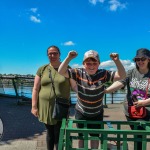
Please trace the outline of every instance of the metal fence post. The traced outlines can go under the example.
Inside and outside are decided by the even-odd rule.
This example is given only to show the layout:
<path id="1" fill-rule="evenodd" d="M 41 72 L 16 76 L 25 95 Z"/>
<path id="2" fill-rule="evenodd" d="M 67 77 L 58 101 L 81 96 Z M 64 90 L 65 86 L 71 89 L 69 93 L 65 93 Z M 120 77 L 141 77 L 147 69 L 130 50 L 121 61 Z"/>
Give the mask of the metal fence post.
<path id="1" fill-rule="evenodd" d="M 107 95 L 105 93 L 104 98 L 104 108 L 108 108 L 107 104 L 106 103 L 106 99 Z"/>
<path id="2" fill-rule="evenodd" d="M 12 79 L 12 81 L 14 88 L 17 99 L 19 95 L 18 93 L 16 84 L 14 80 L 16 79 Z"/>

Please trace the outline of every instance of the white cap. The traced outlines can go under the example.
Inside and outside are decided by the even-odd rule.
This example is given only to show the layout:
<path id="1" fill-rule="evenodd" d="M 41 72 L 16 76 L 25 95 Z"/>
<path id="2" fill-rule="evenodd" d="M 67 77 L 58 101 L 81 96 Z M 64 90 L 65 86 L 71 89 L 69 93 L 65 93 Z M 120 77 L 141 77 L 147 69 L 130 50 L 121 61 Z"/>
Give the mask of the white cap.
<path id="1" fill-rule="evenodd" d="M 92 50 L 87 51 L 84 55 L 83 62 L 87 59 L 90 58 L 92 58 L 98 61 L 99 62 L 100 62 L 99 55 L 96 51 Z"/>

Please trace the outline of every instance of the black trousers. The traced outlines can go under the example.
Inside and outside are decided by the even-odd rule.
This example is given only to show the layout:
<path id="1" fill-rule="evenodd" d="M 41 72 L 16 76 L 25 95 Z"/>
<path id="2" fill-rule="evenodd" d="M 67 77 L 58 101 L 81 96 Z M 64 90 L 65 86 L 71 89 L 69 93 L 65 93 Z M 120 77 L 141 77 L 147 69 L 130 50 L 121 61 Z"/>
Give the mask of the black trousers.
<path id="1" fill-rule="evenodd" d="M 127 121 L 149 121 L 150 120 L 149 116 L 144 117 L 146 118 L 140 119 L 136 119 L 130 118 L 127 116 L 126 115 Z M 142 150 L 142 142 L 137 142 L 137 150 Z M 138 126 L 138 129 L 136 130 L 145 130 L 142 126 Z M 131 124 L 130 127 L 133 131 L 134 127 L 133 124 L 132 126 Z M 142 138 L 142 135 L 137 135 L 137 138 Z"/>
<path id="2" fill-rule="evenodd" d="M 58 121 L 56 125 L 51 125 L 45 124 L 45 126 L 47 130 L 46 142 L 47 144 L 47 150 L 54 150 L 54 144 L 56 148 L 56 150 L 58 150 L 59 135 L 62 122 L 63 121 Z"/>
<path id="3" fill-rule="evenodd" d="M 102 113 L 97 115 L 98 116 L 90 117 L 91 116 L 88 117 L 84 115 L 80 112 L 77 110 L 76 109 L 75 115 L 75 119 L 79 120 L 83 120 L 98 121 L 103 121 L 103 110 Z M 101 129 L 101 125 L 99 124 L 89 124 L 88 123 L 87 128 L 96 129 Z M 77 127 L 79 128 L 83 128 L 84 126 L 84 125 L 79 123 L 78 125 L 77 123 Z M 90 136 L 98 136 L 99 138 L 99 134 L 92 134 L 91 132 Z M 79 136 L 83 136 L 83 134 L 81 133 L 79 133 Z"/>

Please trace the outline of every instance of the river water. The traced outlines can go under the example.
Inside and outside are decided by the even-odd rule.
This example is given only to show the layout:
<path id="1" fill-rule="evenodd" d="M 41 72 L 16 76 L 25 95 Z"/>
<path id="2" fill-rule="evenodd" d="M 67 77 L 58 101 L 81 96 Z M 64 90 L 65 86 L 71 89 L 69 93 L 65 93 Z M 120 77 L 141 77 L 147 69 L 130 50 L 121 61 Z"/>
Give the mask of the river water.
<path id="1" fill-rule="evenodd" d="M 111 94 L 107 94 L 106 97 L 106 103 L 108 104 L 113 102 L 114 103 L 121 103 L 124 99 L 126 94 L 127 93 L 123 92 L 118 91 L 118 92 Z M 23 89 L 21 88 L 18 89 L 18 92 L 19 96 L 24 96 L 30 98 L 32 97 L 32 87 L 23 87 Z M 16 95 L 15 92 L 14 88 L 10 88 L 12 87 L 8 88 L 4 88 L 4 94 L 15 95 Z M 77 100 L 77 97 L 75 93 L 71 93 L 71 100 L 73 104 L 75 104 Z"/>

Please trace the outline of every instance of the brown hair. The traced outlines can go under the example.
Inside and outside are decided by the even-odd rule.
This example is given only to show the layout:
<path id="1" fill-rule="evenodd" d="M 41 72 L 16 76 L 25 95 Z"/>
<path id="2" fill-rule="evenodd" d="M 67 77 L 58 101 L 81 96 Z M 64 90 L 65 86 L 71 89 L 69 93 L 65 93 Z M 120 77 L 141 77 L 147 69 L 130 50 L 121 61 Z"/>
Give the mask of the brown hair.
<path id="1" fill-rule="evenodd" d="M 150 71 L 150 59 L 147 66 L 147 67 Z M 139 68 L 136 62 L 136 67 L 138 71 L 139 69 Z"/>
<path id="2" fill-rule="evenodd" d="M 47 53 L 48 55 L 48 50 L 51 48 L 56 48 L 60 56 L 60 53 L 61 55 L 60 50 L 57 46 L 53 45 L 51 47 L 50 45 L 47 49 Z"/>

